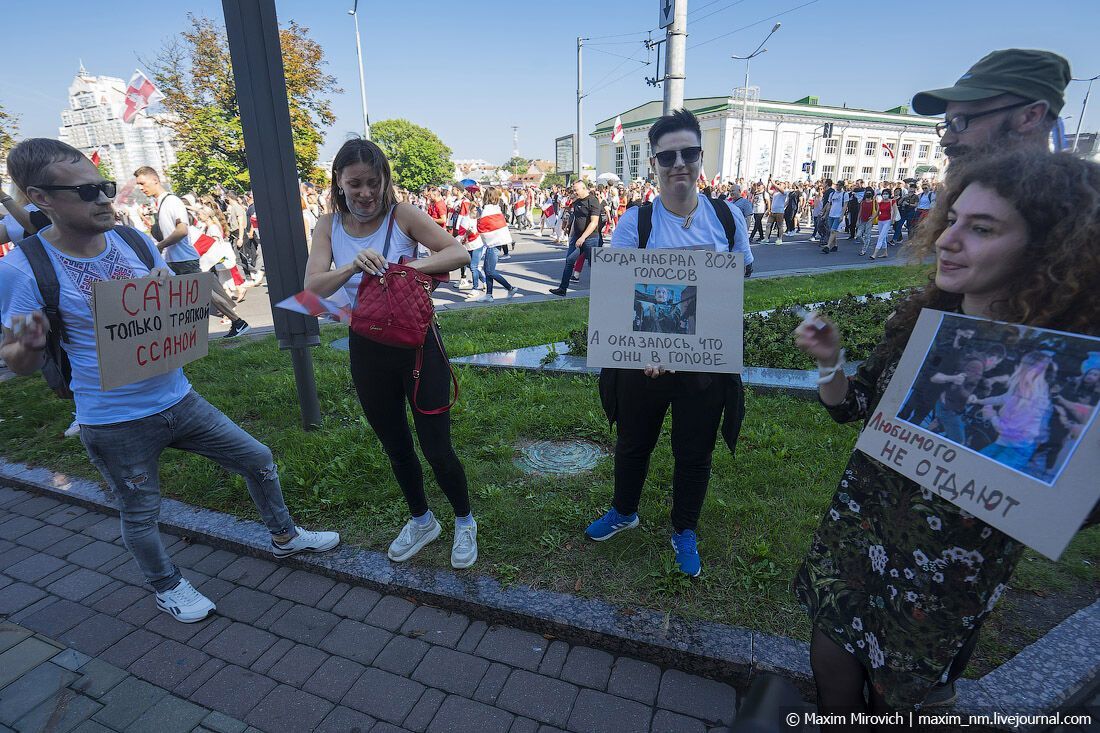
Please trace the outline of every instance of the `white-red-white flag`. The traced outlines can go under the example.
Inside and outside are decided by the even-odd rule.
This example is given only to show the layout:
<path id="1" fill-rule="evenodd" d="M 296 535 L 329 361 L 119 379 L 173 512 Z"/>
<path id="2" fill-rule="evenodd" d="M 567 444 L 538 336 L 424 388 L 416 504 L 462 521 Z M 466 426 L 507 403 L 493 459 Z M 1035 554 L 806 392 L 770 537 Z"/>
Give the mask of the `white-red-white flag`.
<path id="1" fill-rule="evenodd" d="M 891 145 L 887 143 L 881 143 L 882 147 L 891 159 L 895 158 L 895 155 Z"/>
<path id="2" fill-rule="evenodd" d="M 615 122 L 613 133 L 611 141 L 616 144 L 624 139 L 624 132 L 621 120 L 621 116 L 617 116 Z"/>
<path id="3" fill-rule="evenodd" d="M 717 174 L 712 178 L 710 183 L 711 187 L 716 187 L 720 184 L 721 180 L 721 175 Z"/>
<path id="4" fill-rule="evenodd" d="M 162 100 L 164 96 L 145 75 L 142 71 L 136 69 L 128 84 L 122 118 L 124 122 L 133 123 L 138 113 L 149 106 Z"/>
<path id="5" fill-rule="evenodd" d="M 328 315 L 343 323 L 351 323 L 351 307 L 347 305 L 341 305 L 329 299 L 323 298 L 310 291 L 302 291 L 276 304 L 278 308 L 316 317 L 324 315 Z"/>

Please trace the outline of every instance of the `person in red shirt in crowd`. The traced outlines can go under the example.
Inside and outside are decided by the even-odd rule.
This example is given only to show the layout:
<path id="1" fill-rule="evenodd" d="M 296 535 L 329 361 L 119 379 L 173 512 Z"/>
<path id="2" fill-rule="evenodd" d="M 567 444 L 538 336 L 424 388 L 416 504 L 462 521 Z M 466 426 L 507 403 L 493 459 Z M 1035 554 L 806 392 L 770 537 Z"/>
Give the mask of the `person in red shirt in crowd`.
<path id="1" fill-rule="evenodd" d="M 427 192 L 428 204 L 426 209 L 428 216 L 440 226 L 445 229 L 447 228 L 447 214 L 445 201 L 439 189 L 435 187 L 430 187 Z"/>

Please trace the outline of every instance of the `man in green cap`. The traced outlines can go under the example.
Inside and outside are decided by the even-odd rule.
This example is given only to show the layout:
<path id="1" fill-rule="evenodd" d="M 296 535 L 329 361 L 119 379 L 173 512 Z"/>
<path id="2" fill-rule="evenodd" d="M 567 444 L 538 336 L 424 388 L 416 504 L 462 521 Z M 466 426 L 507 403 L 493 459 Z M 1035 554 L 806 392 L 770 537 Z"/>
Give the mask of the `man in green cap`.
<path id="1" fill-rule="evenodd" d="M 1009 144 L 1047 150 L 1050 132 L 1064 104 L 1064 91 L 1071 78 L 1069 63 L 1065 58 L 1048 51 L 1025 49 L 1007 49 L 992 52 L 976 63 L 951 87 L 921 92 L 914 96 L 912 105 L 915 112 L 922 115 L 944 115 L 945 120 L 936 126 L 945 154 L 952 159 L 960 159 L 980 148 Z"/>

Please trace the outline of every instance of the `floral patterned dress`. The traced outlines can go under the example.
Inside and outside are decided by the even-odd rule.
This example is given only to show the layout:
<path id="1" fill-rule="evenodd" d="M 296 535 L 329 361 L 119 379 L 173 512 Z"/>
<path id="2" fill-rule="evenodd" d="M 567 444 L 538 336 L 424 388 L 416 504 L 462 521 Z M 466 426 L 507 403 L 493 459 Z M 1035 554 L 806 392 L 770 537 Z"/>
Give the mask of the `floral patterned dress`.
<path id="1" fill-rule="evenodd" d="M 861 452 L 853 451 L 837 490 L 814 537 L 808 554 L 794 581 L 794 592 L 811 617 L 814 627 L 858 658 L 875 688 L 891 707 L 902 710 L 918 707 L 932 687 L 942 678 L 956 655 L 1000 597 L 1025 547 L 1006 535 Z M 901 353 L 887 348 L 885 340 L 850 380 L 845 402 L 827 409 L 838 422 L 868 420 L 895 372 Z"/>

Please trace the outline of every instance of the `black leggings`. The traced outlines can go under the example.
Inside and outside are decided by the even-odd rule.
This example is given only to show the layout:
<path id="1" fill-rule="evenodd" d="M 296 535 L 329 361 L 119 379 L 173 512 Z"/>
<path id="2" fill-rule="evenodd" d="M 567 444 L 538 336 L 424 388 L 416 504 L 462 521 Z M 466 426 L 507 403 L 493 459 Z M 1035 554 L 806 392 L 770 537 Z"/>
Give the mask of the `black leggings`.
<path id="1" fill-rule="evenodd" d="M 428 509 L 420 460 L 416 454 L 406 414 L 406 400 L 411 406 L 413 398 L 413 372 L 416 350 L 382 345 L 351 332 L 349 341 L 351 375 L 366 418 L 382 444 L 413 516 L 422 516 Z M 466 475 L 451 442 L 449 413 L 425 415 L 413 408 L 413 420 L 422 451 L 432 470 L 440 487 L 452 505 L 456 516 L 463 517 L 471 514 Z M 426 340 L 417 402 L 422 409 L 434 409 L 446 405 L 450 400 L 451 379 L 445 355 L 430 331 Z"/>
<path id="2" fill-rule="evenodd" d="M 750 240 L 759 233 L 759 237 L 762 241 L 765 237 L 762 225 L 763 219 L 765 215 L 764 213 L 754 213 L 754 222 L 753 229 L 750 235 Z"/>
<path id="3" fill-rule="evenodd" d="M 617 402 L 618 407 L 613 506 L 620 514 L 629 515 L 637 511 L 651 456 L 659 438 L 667 410 L 672 407 L 672 427 L 671 440 L 674 463 L 671 522 L 676 532 L 696 528 L 709 483 L 713 451 L 724 404 L 727 375 L 671 374 L 652 379 L 639 370 L 622 370 L 619 375 Z M 705 382 L 710 381 L 705 387 L 699 387 L 700 381 Z"/>
<path id="4" fill-rule="evenodd" d="M 814 629 L 810 647 L 810 660 L 817 692 L 818 712 L 822 714 L 883 713 L 890 712 L 884 700 L 869 683 L 868 675 L 861 662 L 818 629 Z M 822 733 L 833 731 L 872 731 L 871 726 L 847 725 L 821 725 Z M 869 702 L 865 697 L 865 684 L 870 696 Z"/>

